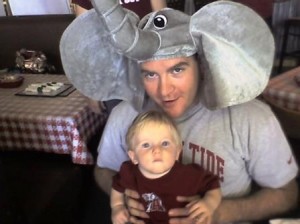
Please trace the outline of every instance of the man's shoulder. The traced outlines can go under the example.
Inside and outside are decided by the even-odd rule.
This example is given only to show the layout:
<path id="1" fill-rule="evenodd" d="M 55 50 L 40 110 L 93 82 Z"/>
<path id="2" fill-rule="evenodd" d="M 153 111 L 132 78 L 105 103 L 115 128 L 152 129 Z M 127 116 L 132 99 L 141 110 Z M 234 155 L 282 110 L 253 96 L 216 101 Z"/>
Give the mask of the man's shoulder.
<path id="1" fill-rule="evenodd" d="M 265 125 L 270 123 L 268 122 L 276 122 L 276 117 L 272 110 L 271 110 L 270 106 L 263 102 L 255 99 L 255 100 L 250 101 L 239 105 L 233 106 L 228 109 L 229 113 L 229 116 L 233 118 L 231 119 L 233 120 L 240 124 L 246 124 L 243 122 L 259 125 Z"/>
<path id="2" fill-rule="evenodd" d="M 106 126 L 111 130 L 113 129 L 115 131 L 116 127 L 119 131 L 126 131 L 128 127 L 132 121 L 137 115 L 138 113 L 128 102 L 124 101 L 122 101 L 113 108 L 109 115 Z"/>
<path id="3" fill-rule="evenodd" d="M 273 113 L 269 105 L 259 100 L 255 99 L 248 102 L 230 107 L 229 106 L 229 110 L 233 113 L 243 113 L 245 116 L 246 114 L 253 115 L 264 115 L 268 116 L 273 115 Z"/>
<path id="4" fill-rule="evenodd" d="M 137 114 L 138 113 L 130 103 L 126 101 L 122 101 L 114 107 L 111 112 L 110 116 L 115 116 L 117 117 L 122 115 L 125 114 L 128 116 L 126 117 L 130 117 L 131 115 L 135 117 Z"/>

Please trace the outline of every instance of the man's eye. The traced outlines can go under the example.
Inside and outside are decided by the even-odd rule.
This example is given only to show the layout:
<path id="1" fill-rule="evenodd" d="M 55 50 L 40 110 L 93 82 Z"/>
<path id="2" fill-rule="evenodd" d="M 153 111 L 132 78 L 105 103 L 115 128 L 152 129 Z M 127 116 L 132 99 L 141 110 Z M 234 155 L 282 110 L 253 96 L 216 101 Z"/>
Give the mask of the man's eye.
<path id="1" fill-rule="evenodd" d="M 146 77 L 144 78 L 151 79 L 158 77 L 157 76 L 157 74 L 149 72 L 147 74 L 146 72 L 144 76 Z"/>
<path id="2" fill-rule="evenodd" d="M 170 142 L 168 141 L 163 141 L 162 144 L 163 147 L 168 147 L 170 144 Z"/>
<path id="3" fill-rule="evenodd" d="M 183 70 L 184 69 L 180 67 L 176 67 L 175 69 L 174 67 L 173 73 L 176 73 L 174 74 L 182 72 Z"/>

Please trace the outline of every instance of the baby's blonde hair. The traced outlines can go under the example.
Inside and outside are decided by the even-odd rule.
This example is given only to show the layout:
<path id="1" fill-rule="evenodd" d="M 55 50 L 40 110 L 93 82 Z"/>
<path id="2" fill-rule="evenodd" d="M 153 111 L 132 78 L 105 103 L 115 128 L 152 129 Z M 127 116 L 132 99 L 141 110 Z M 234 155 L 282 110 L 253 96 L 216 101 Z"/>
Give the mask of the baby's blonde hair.
<path id="1" fill-rule="evenodd" d="M 126 136 L 126 141 L 128 148 L 128 150 L 132 150 L 134 147 L 132 141 L 138 132 L 146 125 L 150 123 L 156 123 L 160 125 L 164 125 L 168 126 L 171 133 L 174 138 L 175 142 L 176 145 L 181 146 L 182 144 L 182 140 L 176 125 L 172 119 L 165 113 L 161 111 L 157 111 L 151 110 L 140 114 L 134 119 L 132 123 L 128 129 Z"/>

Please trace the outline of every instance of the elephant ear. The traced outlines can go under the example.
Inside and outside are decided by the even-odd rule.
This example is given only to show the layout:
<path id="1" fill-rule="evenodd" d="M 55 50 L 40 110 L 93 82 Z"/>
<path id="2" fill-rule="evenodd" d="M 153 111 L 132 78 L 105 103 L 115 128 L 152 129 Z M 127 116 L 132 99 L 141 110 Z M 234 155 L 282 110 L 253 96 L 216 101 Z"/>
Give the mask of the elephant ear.
<path id="1" fill-rule="evenodd" d="M 66 75 L 71 83 L 83 94 L 93 99 L 102 101 L 106 100 L 117 99 L 125 100 L 130 102 L 137 108 L 141 108 L 144 98 L 144 90 L 139 79 L 139 67 L 137 63 L 118 53 L 112 45 L 109 35 L 102 17 L 97 14 L 94 9 L 92 9 L 78 17 L 67 27 L 62 36 L 60 43 L 60 50 L 63 67 Z"/>
<path id="2" fill-rule="evenodd" d="M 211 109 L 215 109 L 234 105 L 246 102 L 256 97 L 263 91 L 267 84 L 272 69 L 275 49 L 273 37 L 269 28 L 262 18 L 255 12 L 251 9 L 241 4 L 229 1 L 218 1 L 207 5 L 199 10 L 191 17 L 190 28 L 191 34 L 198 45 L 200 58 L 204 66 L 203 96 L 205 105 Z"/>

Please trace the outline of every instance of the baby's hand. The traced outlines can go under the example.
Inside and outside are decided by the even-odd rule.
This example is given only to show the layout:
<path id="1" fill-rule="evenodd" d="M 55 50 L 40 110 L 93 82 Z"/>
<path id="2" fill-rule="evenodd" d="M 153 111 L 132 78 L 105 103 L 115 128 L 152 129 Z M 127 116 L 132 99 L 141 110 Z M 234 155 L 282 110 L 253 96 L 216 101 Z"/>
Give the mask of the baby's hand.
<path id="1" fill-rule="evenodd" d="M 124 224 L 128 222 L 129 222 L 129 213 L 125 206 L 123 205 L 119 205 L 112 208 L 112 216 L 111 214 L 112 219 L 112 223 L 115 224 Z"/>

